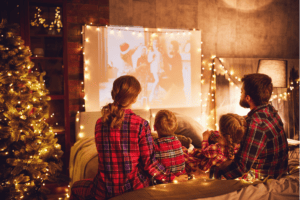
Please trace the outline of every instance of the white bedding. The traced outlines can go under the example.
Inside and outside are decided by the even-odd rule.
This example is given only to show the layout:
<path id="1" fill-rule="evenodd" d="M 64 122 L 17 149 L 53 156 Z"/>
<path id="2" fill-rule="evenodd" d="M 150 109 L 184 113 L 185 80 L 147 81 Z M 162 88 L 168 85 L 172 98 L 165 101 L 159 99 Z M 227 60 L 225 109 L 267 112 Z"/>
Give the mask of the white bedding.
<path id="1" fill-rule="evenodd" d="M 87 177 L 85 173 L 87 165 L 93 158 L 98 156 L 96 147 L 95 142 L 95 137 L 92 136 L 90 137 L 83 138 L 77 141 L 71 148 L 69 171 L 71 180 L 70 182 L 70 186 L 72 186 L 74 182 L 82 179 L 89 178 L 94 178 L 92 177 Z M 97 168 L 96 167 L 96 171 L 95 174 L 97 172 Z"/>
<path id="2" fill-rule="evenodd" d="M 116 200 L 122 200 L 133 199 L 137 200 L 156 199 L 172 200 L 177 199 L 194 199 L 217 200 L 241 200 L 246 199 L 255 200 L 259 199 L 274 200 L 290 200 L 299 199 L 299 159 L 289 160 L 289 164 L 292 174 L 288 176 L 283 177 L 278 180 L 270 179 L 265 183 L 260 183 L 256 185 L 246 185 L 234 180 L 225 181 L 215 180 L 208 180 L 204 182 L 200 180 L 193 180 L 176 184 L 172 183 L 154 186 L 130 192 L 114 198 Z M 87 138 L 84 138 L 76 142 L 71 149 L 70 164 L 70 176 L 71 180 L 70 187 L 77 180 L 88 178 L 93 178 L 97 171 L 97 165 L 98 163 L 96 146 L 94 137 Z M 91 172 L 87 172 L 89 168 Z"/>

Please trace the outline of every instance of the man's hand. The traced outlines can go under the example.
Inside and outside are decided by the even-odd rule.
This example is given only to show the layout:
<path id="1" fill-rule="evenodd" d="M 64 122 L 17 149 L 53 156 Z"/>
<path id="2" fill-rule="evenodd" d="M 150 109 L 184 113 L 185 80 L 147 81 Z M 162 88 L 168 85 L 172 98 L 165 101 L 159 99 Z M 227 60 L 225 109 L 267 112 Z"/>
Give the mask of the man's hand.
<path id="1" fill-rule="evenodd" d="M 228 167 L 226 166 L 229 166 L 232 162 L 234 160 L 227 159 L 229 160 L 227 160 L 217 167 L 220 169 L 223 170 L 226 168 Z"/>

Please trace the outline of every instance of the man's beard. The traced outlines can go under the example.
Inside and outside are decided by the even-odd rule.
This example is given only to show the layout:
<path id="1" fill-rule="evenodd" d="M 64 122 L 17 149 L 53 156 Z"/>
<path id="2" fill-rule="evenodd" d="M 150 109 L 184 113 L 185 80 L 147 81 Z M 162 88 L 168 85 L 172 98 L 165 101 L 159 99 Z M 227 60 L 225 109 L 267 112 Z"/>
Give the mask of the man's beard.
<path id="1" fill-rule="evenodd" d="M 246 100 L 245 99 L 241 99 L 239 103 L 241 107 L 246 108 L 250 108 L 250 106 Z"/>

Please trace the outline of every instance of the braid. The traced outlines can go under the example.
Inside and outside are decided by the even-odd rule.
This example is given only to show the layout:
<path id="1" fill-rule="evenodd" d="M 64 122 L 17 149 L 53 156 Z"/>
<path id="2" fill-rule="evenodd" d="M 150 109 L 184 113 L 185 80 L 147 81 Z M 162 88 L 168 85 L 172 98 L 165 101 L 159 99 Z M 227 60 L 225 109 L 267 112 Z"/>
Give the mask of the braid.
<path id="1" fill-rule="evenodd" d="M 234 157 L 234 146 L 235 146 L 232 139 L 230 135 L 226 135 L 225 138 L 225 139 L 227 142 L 228 147 L 228 151 L 229 157 L 230 159 Z"/>
<path id="2" fill-rule="evenodd" d="M 118 106 L 118 105 L 114 103 L 110 103 L 108 104 L 102 108 L 101 112 L 102 116 L 102 121 L 108 125 L 111 127 L 109 128 L 120 128 L 124 117 L 124 108 L 123 110 L 122 106 Z"/>
<path id="3" fill-rule="evenodd" d="M 228 149 L 229 157 L 230 159 L 234 157 L 234 151 L 235 145 L 240 143 L 243 137 L 246 130 L 246 122 L 244 118 L 240 116 L 235 114 L 229 113 L 230 114 L 222 115 L 219 122 L 219 125 L 221 134 L 225 139 L 228 145 L 229 151 Z"/>
<path id="4" fill-rule="evenodd" d="M 112 99 L 115 101 L 112 103 L 110 103 L 103 107 L 101 111 L 103 123 L 107 124 L 110 128 L 121 128 L 122 122 L 123 124 L 124 114 L 125 114 L 124 109 L 126 108 L 135 102 L 141 90 L 141 88 L 140 84 L 136 78 L 134 77 L 129 75 L 125 75 L 118 78 L 114 81 L 113 86 L 111 93 Z"/>

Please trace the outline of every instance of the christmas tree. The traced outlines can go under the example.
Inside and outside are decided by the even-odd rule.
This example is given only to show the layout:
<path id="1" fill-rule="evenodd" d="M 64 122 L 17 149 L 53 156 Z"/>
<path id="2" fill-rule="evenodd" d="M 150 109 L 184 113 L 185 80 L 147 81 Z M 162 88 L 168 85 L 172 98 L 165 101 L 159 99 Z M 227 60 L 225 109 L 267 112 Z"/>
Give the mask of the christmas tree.
<path id="1" fill-rule="evenodd" d="M 47 122 L 48 114 L 48 102 L 51 98 L 47 96 L 48 92 L 41 78 L 43 74 L 33 69 L 34 65 L 30 60 L 31 53 L 28 47 L 24 47 L 24 41 L 16 33 L 16 26 L 7 24 L 3 20 L 0 25 L 0 191 L 1 199 L 45 199 L 45 193 L 47 190 L 44 185 L 46 180 L 52 181 L 56 181 L 62 168 L 62 163 L 61 158 L 63 153 L 52 129 Z"/>

